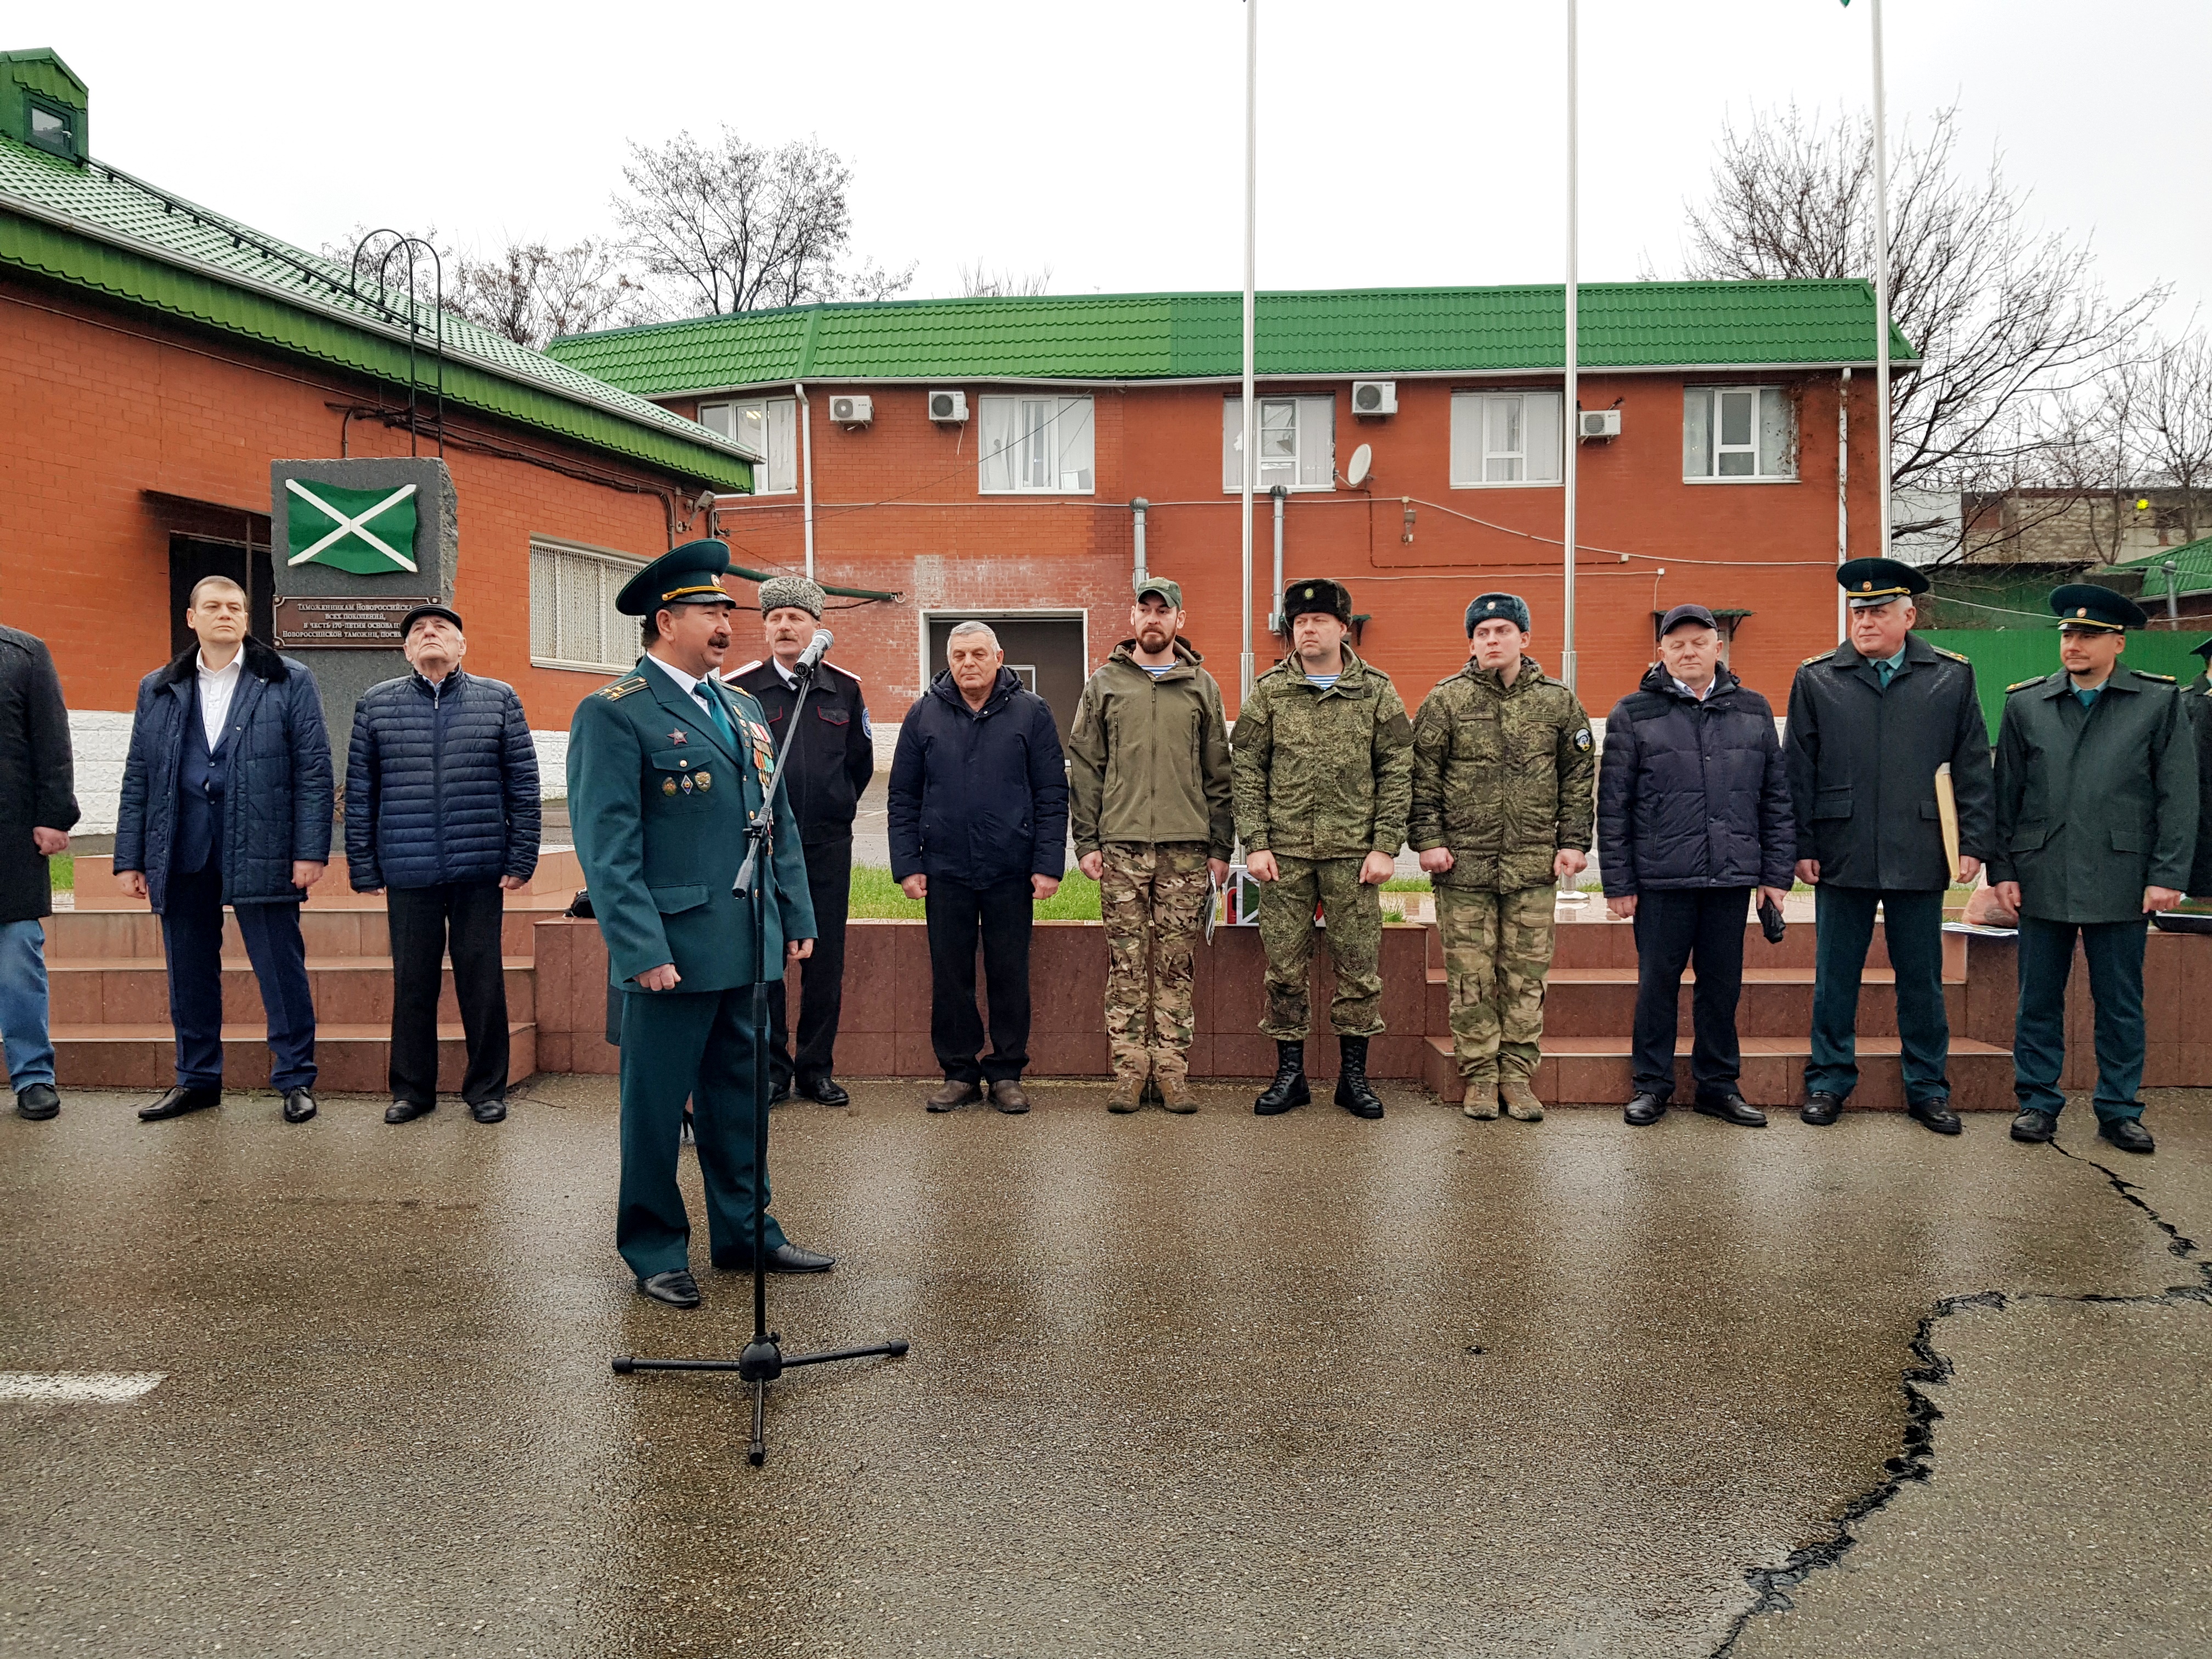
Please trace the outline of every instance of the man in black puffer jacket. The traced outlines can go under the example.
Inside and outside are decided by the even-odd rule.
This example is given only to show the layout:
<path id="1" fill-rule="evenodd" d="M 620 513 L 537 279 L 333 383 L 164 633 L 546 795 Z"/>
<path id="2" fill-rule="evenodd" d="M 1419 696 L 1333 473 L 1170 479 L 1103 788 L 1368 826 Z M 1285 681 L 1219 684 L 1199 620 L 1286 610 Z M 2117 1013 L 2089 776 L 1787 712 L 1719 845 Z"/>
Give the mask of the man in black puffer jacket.
<path id="1" fill-rule="evenodd" d="M 506 683 L 467 675 L 459 665 L 466 649 L 459 615 L 441 605 L 423 605 L 403 620 L 403 648 L 415 672 L 372 687 L 356 704 L 346 779 L 346 847 L 353 889 L 386 894 L 394 981 L 387 1123 L 404 1123 L 435 1109 L 438 1010 L 444 958 L 449 949 L 467 1054 L 462 1095 L 479 1123 L 503 1120 L 510 1057 L 501 947 L 503 894 L 526 885 L 537 866 L 541 823 L 538 767 L 520 697 Z"/>
<path id="2" fill-rule="evenodd" d="M 1695 957 L 1693 1074 L 1697 1111 L 1747 1127 L 1764 1127 L 1766 1118 L 1742 1098 L 1735 1024 L 1750 890 L 1779 905 L 1791 884 L 1794 829 L 1786 771 L 1770 703 L 1720 665 L 1721 639 L 1713 614 L 1702 605 L 1678 605 L 1662 620 L 1660 660 L 1608 719 L 1598 787 L 1598 836 L 1603 884 L 1613 915 L 1633 919 L 1639 959 L 1632 1097 L 1624 1115 L 1631 1125 L 1650 1125 L 1663 1115 L 1674 1085 L 1674 1049 L 1681 974 Z"/>

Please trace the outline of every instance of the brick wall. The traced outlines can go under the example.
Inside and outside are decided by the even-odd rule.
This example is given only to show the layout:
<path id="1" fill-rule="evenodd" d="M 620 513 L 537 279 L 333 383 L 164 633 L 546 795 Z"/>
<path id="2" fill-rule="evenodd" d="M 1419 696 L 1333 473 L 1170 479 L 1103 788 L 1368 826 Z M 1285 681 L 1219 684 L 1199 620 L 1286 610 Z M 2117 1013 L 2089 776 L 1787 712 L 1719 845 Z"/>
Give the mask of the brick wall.
<path id="1" fill-rule="evenodd" d="M 175 513 L 148 493 L 265 515 L 270 510 L 269 462 L 276 458 L 337 456 L 343 406 L 375 401 L 374 389 L 321 368 L 257 355 L 236 342 L 198 337 L 135 312 L 105 309 L 13 278 L 0 284 L 0 620 L 43 636 L 52 647 L 73 711 L 130 711 L 139 678 L 169 657 L 168 537 Z M 454 603 L 468 621 L 469 668 L 517 686 L 533 727 L 564 732 L 575 704 L 603 676 L 531 666 L 528 541 L 534 532 L 648 557 L 667 547 L 667 516 L 660 497 L 586 481 L 523 461 L 448 447 L 459 503 L 460 562 Z M 453 429 L 647 486 L 697 487 L 544 437 L 455 415 Z M 356 418 L 345 439 L 354 456 L 406 455 L 408 434 Z"/>
<path id="2" fill-rule="evenodd" d="M 1125 634 L 1133 552 L 1130 497 L 1148 498 L 1148 566 L 1183 584 L 1194 641 L 1235 702 L 1241 613 L 1237 498 L 1222 491 L 1222 388 L 1215 385 L 1099 390 L 1096 394 L 1096 495 L 1085 497 L 985 497 L 978 490 L 980 422 L 937 427 L 925 418 L 923 387 L 812 386 L 817 576 L 827 583 L 898 591 L 902 599 L 831 612 L 839 660 L 864 677 L 878 718 L 894 720 L 921 689 L 921 612 L 945 610 L 1085 609 L 1094 660 Z M 1837 376 L 1814 374 L 1784 378 L 1799 392 L 1799 480 L 1774 484 L 1690 483 L 1682 479 L 1682 377 L 1662 374 L 1584 376 L 1582 406 L 1622 410 L 1623 437 L 1581 447 L 1578 643 L 1583 698 L 1599 714 L 1630 690 L 1652 657 L 1650 611 L 1687 599 L 1748 611 L 1731 659 L 1739 673 L 1780 702 L 1798 661 L 1836 641 Z M 1412 702 L 1466 659 L 1462 612 L 1474 594 L 1495 586 L 1523 593 L 1534 613 L 1538 659 L 1557 668 L 1562 588 L 1559 547 L 1526 538 L 1559 536 L 1563 493 L 1557 488 L 1453 489 L 1449 487 L 1450 382 L 1400 380 L 1396 416 L 1354 420 L 1345 381 L 1267 386 L 1265 392 L 1334 392 L 1339 471 L 1361 442 L 1375 452 L 1371 491 L 1292 495 L 1286 508 L 1285 573 L 1346 579 L 1368 623 L 1362 647 Z M 737 563 L 798 568 L 804 543 L 799 495 L 735 503 L 720 516 Z M 1851 525 L 1854 556 L 1877 551 L 1869 380 L 1852 386 Z M 1272 562 L 1271 509 L 1264 496 L 1255 504 L 1255 655 L 1262 670 L 1275 659 L 1265 627 Z M 828 398 L 854 389 L 874 398 L 873 425 L 848 431 L 827 421 Z M 1401 496 L 1418 497 L 1413 540 L 1405 544 Z M 1599 547 L 1652 556 L 1624 563 Z M 987 386 L 968 386 L 971 410 Z"/>

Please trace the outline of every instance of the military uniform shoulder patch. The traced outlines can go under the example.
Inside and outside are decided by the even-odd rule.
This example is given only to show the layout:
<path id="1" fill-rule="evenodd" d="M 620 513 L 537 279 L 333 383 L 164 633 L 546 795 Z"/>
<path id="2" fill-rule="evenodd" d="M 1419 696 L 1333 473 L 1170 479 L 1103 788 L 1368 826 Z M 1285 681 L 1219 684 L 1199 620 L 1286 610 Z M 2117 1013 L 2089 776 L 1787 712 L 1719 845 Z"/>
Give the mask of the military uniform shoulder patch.
<path id="1" fill-rule="evenodd" d="M 1809 665 L 1826 660 L 1833 656 L 1834 653 L 1832 649 L 1815 653 L 1802 659 L 1800 667 Z"/>
<path id="2" fill-rule="evenodd" d="M 1591 750 L 1593 746 L 1592 734 L 1585 726 L 1576 732 L 1573 739 L 1574 746 L 1579 750 L 1586 752 Z"/>
<path id="3" fill-rule="evenodd" d="M 2140 678 L 2170 684 L 2177 684 L 2176 677 L 2171 674 L 2161 673 L 2147 671 L 2135 670 L 2136 674 Z"/>
<path id="4" fill-rule="evenodd" d="M 1972 659 L 1964 654 L 1944 647 L 1931 645 L 1930 648 L 1936 652 L 1938 655 L 1951 660 L 1971 665 Z"/>
<path id="5" fill-rule="evenodd" d="M 646 682 L 641 676 L 633 675 L 603 687 L 599 695 L 610 701 L 617 701 L 636 691 L 645 689 Z"/>
<path id="6" fill-rule="evenodd" d="M 2049 677 L 2039 676 L 2016 682 L 2006 687 L 2006 693 L 2009 695 L 2027 688 L 2042 684 Z"/>

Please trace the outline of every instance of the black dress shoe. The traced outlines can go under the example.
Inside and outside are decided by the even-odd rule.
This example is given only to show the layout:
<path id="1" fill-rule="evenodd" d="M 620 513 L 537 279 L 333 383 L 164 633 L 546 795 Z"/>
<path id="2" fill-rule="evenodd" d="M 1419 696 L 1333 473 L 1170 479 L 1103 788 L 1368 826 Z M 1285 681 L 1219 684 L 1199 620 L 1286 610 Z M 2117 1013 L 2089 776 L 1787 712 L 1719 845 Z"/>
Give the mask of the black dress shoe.
<path id="1" fill-rule="evenodd" d="M 2148 1154 L 2154 1151 L 2154 1139 L 2138 1118 L 2130 1116 L 2100 1120 L 2099 1135 L 2122 1151 L 2132 1153 Z"/>
<path id="2" fill-rule="evenodd" d="M 843 1107 L 850 1103 L 849 1092 L 830 1076 L 825 1076 L 799 1086 L 799 1092 L 802 1097 L 827 1106 Z"/>
<path id="3" fill-rule="evenodd" d="M 396 1099 L 389 1106 L 385 1115 L 385 1122 L 392 1125 L 404 1124 L 434 1112 L 435 1109 L 435 1103 L 420 1103 Z"/>
<path id="4" fill-rule="evenodd" d="M 1908 1115 L 1937 1133 L 1947 1135 L 1959 1135 L 1962 1131 L 1961 1121 L 1949 1105 L 1948 1097 L 1939 1097 L 1908 1107 Z"/>
<path id="5" fill-rule="evenodd" d="M 1751 1106 L 1739 1093 L 1732 1092 L 1725 1096 L 1698 1098 L 1694 1104 L 1694 1111 L 1741 1127 L 1763 1127 L 1767 1126 L 1767 1119 L 1763 1112 Z"/>
<path id="6" fill-rule="evenodd" d="M 52 1084 L 39 1083 L 27 1085 L 17 1093 L 16 1110 L 19 1117 L 35 1121 L 50 1120 L 58 1115 L 61 1104 L 58 1092 Z"/>
<path id="7" fill-rule="evenodd" d="M 2019 1113 L 2011 1124 L 2009 1133 L 2012 1139 L 2024 1143 L 2039 1144 L 2051 1141 L 2055 1137 L 2057 1123 L 2057 1115 L 2033 1109 L 2027 1109 Z"/>
<path id="8" fill-rule="evenodd" d="M 1818 1127 L 1830 1127 L 1837 1121 L 1844 1103 L 1843 1097 L 1830 1091 L 1813 1091 L 1808 1093 L 1800 1111 L 1801 1121 L 1808 1125 Z"/>
<path id="9" fill-rule="evenodd" d="M 769 1250 L 766 1256 L 767 1271 L 778 1273 L 816 1273 L 829 1272 L 836 1261 L 834 1256 L 803 1249 L 787 1242 Z M 729 1271 L 750 1272 L 753 1259 L 750 1249 L 736 1249 L 717 1254 L 714 1258 L 715 1267 Z"/>
<path id="10" fill-rule="evenodd" d="M 648 1297 L 678 1309 L 696 1309 L 701 1305 L 702 1297 L 692 1274 L 688 1270 L 673 1270 L 641 1279 L 636 1282 L 639 1291 Z"/>
<path id="11" fill-rule="evenodd" d="M 1658 1121 L 1666 1114 L 1668 1102 L 1650 1092 L 1638 1092 L 1624 1109 L 1624 1122 L 1634 1127 L 1647 1127 Z"/>
<path id="12" fill-rule="evenodd" d="M 785 1103 L 793 1097 L 792 1083 L 788 1078 L 772 1083 L 769 1105 L 772 1107 Z"/>
<path id="13" fill-rule="evenodd" d="M 215 1107 L 220 1103 L 222 1091 L 220 1085 L 201 1086 L 175 1085 L 155 1101 L 138 1110 L 139 1119 L 147 1121 L 161 1121 Z"/>
<path id="14" fill-rule="evenodd" d="M 302 1087 L 284 1091 L 282 1111 L 283 1121 L 291 1123 L 305 1122 L 317 1115 L 318 1104 L 310 1089 Z"/>
<path id="15" fill-rule="evenodd" d="M 507 1103 L 503 1097 L 493 1097 L 473 1104 L 469 1108 L 474 1121 L 481 1124 L 495 1124 L 504 1121 L 507 1114 Z"/>

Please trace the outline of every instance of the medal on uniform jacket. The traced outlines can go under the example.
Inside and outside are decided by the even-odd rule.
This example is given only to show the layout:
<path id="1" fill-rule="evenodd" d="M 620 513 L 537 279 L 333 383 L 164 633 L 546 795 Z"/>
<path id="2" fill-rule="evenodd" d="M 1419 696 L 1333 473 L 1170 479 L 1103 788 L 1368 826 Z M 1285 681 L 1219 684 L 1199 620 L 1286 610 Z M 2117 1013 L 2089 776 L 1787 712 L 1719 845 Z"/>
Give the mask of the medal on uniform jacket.
<path id="1" fill-rule="evenodd" d="M 768 787 L 774 769 L 774 746 L 772 736 L 767 726 L 746 716 L 745 724 L 751 740 L 754 763 L 764 790 Z"/>

